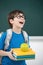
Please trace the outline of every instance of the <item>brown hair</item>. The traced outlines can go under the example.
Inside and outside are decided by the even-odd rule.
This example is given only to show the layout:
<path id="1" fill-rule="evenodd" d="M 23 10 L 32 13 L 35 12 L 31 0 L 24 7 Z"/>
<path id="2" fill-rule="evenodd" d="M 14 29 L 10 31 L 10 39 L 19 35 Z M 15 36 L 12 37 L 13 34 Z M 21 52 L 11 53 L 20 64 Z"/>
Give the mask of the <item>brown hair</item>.
<path id="1" fill-rule="evenodd" d="M 15 11 L 11 11 L 8 15 L 8 21 L 10 25 L 11 28 L 12 26 L 10 22 L 10 19 L 15 19 L 13 18 L 21 13 L 24 15 L 23 11 L 17 10 L 13 10 Z"/>

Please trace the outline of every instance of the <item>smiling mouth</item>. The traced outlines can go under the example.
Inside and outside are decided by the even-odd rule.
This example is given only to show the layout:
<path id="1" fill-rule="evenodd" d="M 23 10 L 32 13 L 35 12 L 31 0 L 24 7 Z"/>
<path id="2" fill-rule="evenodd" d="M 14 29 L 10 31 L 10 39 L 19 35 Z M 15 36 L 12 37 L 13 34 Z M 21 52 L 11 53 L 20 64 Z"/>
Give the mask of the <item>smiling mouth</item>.
<path id="1" fill-rule="evenodd" d="M 21 24 L 23 24 L 23 22 L 18 22 Z"/>

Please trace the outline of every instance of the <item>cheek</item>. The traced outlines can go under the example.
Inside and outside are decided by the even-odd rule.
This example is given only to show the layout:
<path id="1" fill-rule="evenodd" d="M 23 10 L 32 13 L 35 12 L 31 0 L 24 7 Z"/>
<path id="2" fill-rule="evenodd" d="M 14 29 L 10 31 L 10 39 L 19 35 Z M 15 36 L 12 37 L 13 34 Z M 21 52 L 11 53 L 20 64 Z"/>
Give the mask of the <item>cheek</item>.
<path id="1" fill-rule="evenodd" d="M 17 17 L 16 19 L 15 17 L 14 22 L 17 23 L 18 21 Z"/>
<path id="2" fill-rule="evenodd" d="M 15 20 L 14 23 L 14 25 L 19 25 L 19 24 L 18 20 Z"/>

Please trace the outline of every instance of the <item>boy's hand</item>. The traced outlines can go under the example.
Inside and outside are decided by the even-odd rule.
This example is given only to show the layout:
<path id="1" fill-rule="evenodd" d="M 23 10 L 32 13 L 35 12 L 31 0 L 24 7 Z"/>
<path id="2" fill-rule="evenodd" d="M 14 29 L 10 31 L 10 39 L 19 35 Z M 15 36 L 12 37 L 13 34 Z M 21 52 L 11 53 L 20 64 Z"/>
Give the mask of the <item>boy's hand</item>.
<path id="1" fill-rule="evenodd" d="M 17 60 L 17 59 L 13 57 L 12 53 L 12 49 L 9 53 L 8 51 L 8 57 L 12 60 Z"/>

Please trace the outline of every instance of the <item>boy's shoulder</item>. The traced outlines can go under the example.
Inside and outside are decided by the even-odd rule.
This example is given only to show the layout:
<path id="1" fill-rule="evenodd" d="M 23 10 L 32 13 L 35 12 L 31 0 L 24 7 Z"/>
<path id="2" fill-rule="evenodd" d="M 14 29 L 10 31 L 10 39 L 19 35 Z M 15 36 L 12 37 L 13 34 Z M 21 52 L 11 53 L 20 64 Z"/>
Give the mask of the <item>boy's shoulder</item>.
<path id="1" fill-rule="evenodd" d="M 7 32 L 0 32 L 0 38 L 3 37 L 5 37 L 7 34 Z"/>
<path id="2" fill-rule="evenodd" d="M 11 37 L 12 35 L 12 29 L 8 29 L 4 32 L 0 32 L 0 37 L 5 36 L 6 36 L 9 37 L 7 36 Z M 28 33 L 24 30 L 22 30 L 22 32 L 23 36 L 27 38 L 28 37 Z"/>
<path id="3" fill-rule="evenodd" d="M 8 47 L 8 45 L 10 41 L 12 34 L 12 29 L 8 29 L 4 32 L 0 32 L 0 39 L 4 40 L 2 39 L 4 39 L 5 46 L 4 49 L 5 51 Z"/>
<path id="4" fill-rule="evenodd" d="M 9 37 L 13 36 L 12 35 L 12 29 L 8 29 L 4 32 L 0 32 L 0 37 L 4 36 Z M 27 38 L 28 37 L 28 33 L 24 30 L 22 30 L 22 32 L 23 36 Z"/>
<path id="5" fill-rule="evenodd" d="M 7 29 L 6 31 L 0 32 L 0 37 L 4 36 L 2 35 L 7 35 L 8 32 L 10 35 L 10 31 L 11 33 L 12 29 Z"/>

